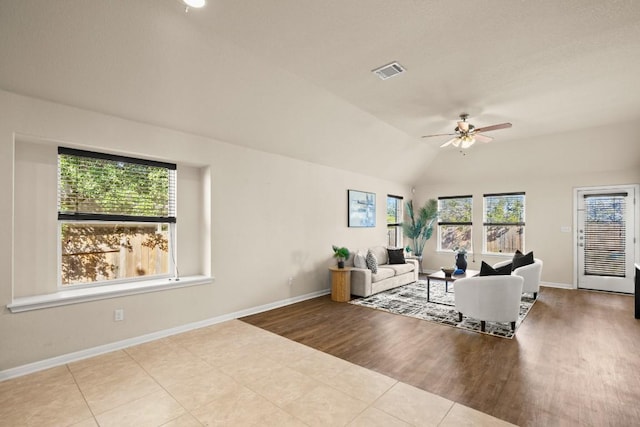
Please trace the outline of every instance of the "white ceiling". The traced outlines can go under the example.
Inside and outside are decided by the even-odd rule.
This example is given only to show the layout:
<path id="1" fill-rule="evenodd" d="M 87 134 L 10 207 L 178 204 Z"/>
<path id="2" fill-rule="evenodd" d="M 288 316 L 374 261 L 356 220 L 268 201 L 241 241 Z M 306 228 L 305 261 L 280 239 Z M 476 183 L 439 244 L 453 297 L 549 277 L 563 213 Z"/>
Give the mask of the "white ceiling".
<path id="1" fill-rule="evenodd" d="M 384 0 L 208 0 L 206 8 L 185 12 L 180 0 L 0 0 L 0 88 L 91 110 L 194 133 L 253 148 L 411 184 L 436 157 L 445 138 L 420 139 L 420 135 L 451 132 L 460 111 L 469 113 L 476 127 L 511 121 L 513 128 L 492 133 L 496 143 L 520 144 L 539 136 L 640 119 L 640 98 L 637 87 L 640 74 L 640 0 L 482 0 Z M 398 60 L 408 72 L 385 81 L 379 80 L 370 70 Z"/>

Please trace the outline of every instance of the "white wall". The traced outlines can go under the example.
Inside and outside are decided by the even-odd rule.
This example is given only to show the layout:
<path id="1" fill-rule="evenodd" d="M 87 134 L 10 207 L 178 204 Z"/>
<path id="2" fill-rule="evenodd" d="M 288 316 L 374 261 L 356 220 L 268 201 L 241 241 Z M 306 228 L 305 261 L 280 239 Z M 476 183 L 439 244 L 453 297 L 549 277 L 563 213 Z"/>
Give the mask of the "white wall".
<path id="1" fill-rule="evenodd" d="M 476 263 L 469 255 L 469 268 L 479 270 L 482 259 L 491 264 L 506 258 L 482 255 L 483 194 L 526 191 L 526 216 L 525 249 L 544 261 L 542 281 L 561 285 L 574 286 L 573 258 L 574 254 L 573 191 L 575 187 L 640 183 L 640 141 L 634 123 L 587 129 L 583 131 L 545 137 L 511 144 L 498 139 L 490 144 L 475 146 L 464 155 L 455 150 L 444 151 L 428 169 L 417 187 L 417 198 L 420 202 L 440 196 L 473 195 L 473 237 Z M 454 264 L 452 252 L 436 253 L 437 237 L 436 232 L 425 247 L 424 268 L 435 269 Z M 561 232 L 562 226 L 570 226 L 572 233 Z M 640 230 L 636 224 L 636 235 Z"/>
<path id="2" fill-rule="evenodd" d="M 407 195 L 409 189 L 400 184 L 236 146 L 222 142 L 0 91 L 0 189 L 7 202 L 0 205 L 0 304 L 4 307 L 0 315 L 0 371 L 52 357 L 327 289 L 329 285 L 328 266 L 333 264 L 331 245 L 338 244 L 353 248 L 386 243 L 385 206 L 387 194 Z M 27 215 L 23 204 L 25 187 L 20 180 L 30 169 L 23 164 L 14 169 L 16 141 L 19 151 L 31 141 L 43 141 L 53 147 L 56 143 L 174 162 L 192 167 L 183 180 L 190 180 L 192 190 L 178 202 L 179 263 L 189 272 L 215 275 L 214 284 L 123 297 L 19 313 L 10 313 L 5 307 L 17 295 L 13 285 L 30 286 L 35 293 L 51 291 L 50 279 L 55 276 L 50 251 L 56 250 L 49 237 L 40 242 L 33 238 L 28 246 L 18 238 L 25 233 L 14 227 L 14 219 Z M 377 228 L 365 229 L 347 228 L 347 188 L 377 193 Z M 33 251 L 42 262 L 32 262 L 33 275 L 16 274 L 16 263 L 23 267 L 25 250 Z M 114 308 L 125 308 L 125 322 L 113 322 Z M 46 230 L 54 224 L 56 215 L 54 210 L 43 222 Z M 50 205 L 52 195 L 46 192 L 33 195 L 42 198 Z M 39 181 L 33 188 L 39 192 L 46 187 Z M 16 192 L 17 204 L 13 202 L 14 184 Z M 288 277 L 293 277 L 293 286 L 288 285 Z M 190 220 L 181 221 L 183 215 Z"/>

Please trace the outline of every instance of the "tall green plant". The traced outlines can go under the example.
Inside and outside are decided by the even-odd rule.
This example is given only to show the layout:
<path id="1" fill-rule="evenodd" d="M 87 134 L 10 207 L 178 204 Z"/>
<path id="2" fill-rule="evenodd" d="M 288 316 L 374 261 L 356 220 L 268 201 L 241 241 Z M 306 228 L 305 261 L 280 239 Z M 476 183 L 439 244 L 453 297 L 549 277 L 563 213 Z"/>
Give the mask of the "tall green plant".
<path id="1" fill-rule="evenodd" d="M 413 241 L 413 251 L 416 256 L 421 256 L 426 242 L 431 238 L 436 220 L 438 211 L 437 202 L 435 199 L 429 199 L 423 206 L 419 208 L 416 215 L 412 199 L 406 203 L 406 212 L 408 220 L 403 223 L 403 231 L 405 235 Z"/>

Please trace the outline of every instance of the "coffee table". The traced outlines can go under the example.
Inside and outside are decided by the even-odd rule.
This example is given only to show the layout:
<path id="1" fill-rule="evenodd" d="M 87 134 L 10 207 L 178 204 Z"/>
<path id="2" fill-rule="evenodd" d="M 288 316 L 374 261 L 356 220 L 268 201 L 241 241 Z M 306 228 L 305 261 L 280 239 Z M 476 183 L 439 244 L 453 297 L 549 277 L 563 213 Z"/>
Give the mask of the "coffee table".
<path id="1" fill-rule="evenodd" d="M 456 275 L 448 276 L 441 270 L 427 275 L 427 302 L 432 302 L 443 305 L 454 306 L 454 304 L 438 303 L 440 302 L 432 301 L 430 299 L 430 283 L 431 279 L 445 281 L 445 292 L 448 292 L 448 284 L 454 282 L 458 279 L 478 276 L 480 272 L 476 270 L 472 270 L 466 269 L 465 273 Z"/>

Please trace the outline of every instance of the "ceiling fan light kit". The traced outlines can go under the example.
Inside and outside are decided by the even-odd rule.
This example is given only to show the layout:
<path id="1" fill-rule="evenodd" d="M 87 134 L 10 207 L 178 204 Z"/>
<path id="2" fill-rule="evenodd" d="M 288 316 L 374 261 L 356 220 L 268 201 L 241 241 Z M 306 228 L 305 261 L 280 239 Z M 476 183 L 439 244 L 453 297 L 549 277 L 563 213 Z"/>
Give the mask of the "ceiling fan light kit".
<path id="1" fill-rule="evenodd" d="M 184 4 L 188 7 L 199 8 L 203 8 L 201 7 L 205 6 L 206 0 L 182 0 Z"/>
<path id="2" fill-rule="evenodd" d="M 460 118 L 461 120 L 457 122 L 457 126 L 452 134 L 442 134 L 426 135 L 421 138 L 444 136 L 455 136 L 439 146 L 442 148 L 451 145 L 457 148 L 459 147 L 465 149 L 469 148 L 477 141 L 487 143 L 494 139 L 480 133 L 490 131 L 513 127 L 511 123 L 505 123 L 478 128 L 466 121 L 469 116 L 467 113 L 461 113 Z"/>

